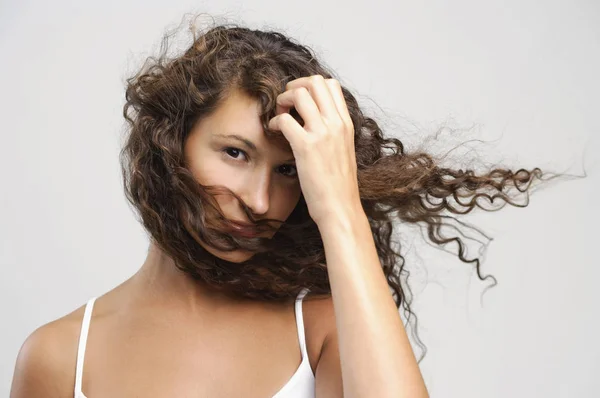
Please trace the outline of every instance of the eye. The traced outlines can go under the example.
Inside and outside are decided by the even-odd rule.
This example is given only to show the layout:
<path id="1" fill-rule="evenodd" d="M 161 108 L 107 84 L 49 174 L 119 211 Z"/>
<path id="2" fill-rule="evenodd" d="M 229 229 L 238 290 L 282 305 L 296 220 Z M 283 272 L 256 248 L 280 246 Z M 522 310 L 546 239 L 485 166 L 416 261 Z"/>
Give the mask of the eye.
<path id="1" fill-rule="evenodd" d="M 296 178 L 297 176 L 297 170 L 295 165 L 283 165 L 279 167 L 279 172 L 285 176 L 288 177 L 292 178 Z"/>
<path id="2" fill-rule="evenodd" d="M 228 147 L 224 149 L 223 148 L 223 152 L 227 154 L 230 157 L 234 159 L 238 160 L 240 155 L 242 155 L 245 157 L 247 157 L 245 152 L 243 150 L 233 147 Z"/>

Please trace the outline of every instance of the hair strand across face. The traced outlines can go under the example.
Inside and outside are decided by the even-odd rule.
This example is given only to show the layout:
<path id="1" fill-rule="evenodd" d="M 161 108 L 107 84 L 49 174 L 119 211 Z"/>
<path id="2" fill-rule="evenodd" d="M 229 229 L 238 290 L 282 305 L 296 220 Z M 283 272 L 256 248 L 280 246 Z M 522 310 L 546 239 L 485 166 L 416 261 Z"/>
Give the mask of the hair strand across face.
<path id="1" fill-rule="evenodd" d="M 127 80 L 126 97 L 123 113 L 128 124 L 127 137 L 120 155 L 125 193 L 153 241 L 174 260 L 179 269 L 217 289 L 257 300 L 287 300 L 294 297 L 306 286 L 315 295 L 330 295 L 330 289 L 323 244 L 316 224 L 310 218 L 302 197 L 288 220 L 260 220 L 255 223 L 263 228 L 279 228 L 272 239 L 259 238 L 245 239 L 221 232 L 229 225 L 212 195 L 223 188 L 201 186 L 184 163 L 183 147 L 193 125 L 199 120 L 211 114 L 232 90 L 240 90 L 259 101 L 262 111 L 260 116 L 265 132 L 269 137 L 268 120 L 274 116 L 277 95 L 284 91 L 286 83 L 297 78 L 318 74 L 326 78 L 335 77 L 317 59 L 311 50 L 278 32 L 253 30 L 235 25 L 223 23 L 199 32 L 192 26 L 193 42 L 182 54 L 167 57 L 167 34 L 160 56 L 149 59 L 136 74 Z M 511 188 L 527 194 L 533 179 L 544 179 L 540 169 L 511 171 L 499 168 L 483 173 L 472 170 L 455 170 L 441 166 L 442 159 L 422 151 L 408 153 L 399 139 L 385 137 L 375 120 L 363 114 L 356 99 L 346 87 L 343 92 L 355 130 L 355 145 L 361 201 L 370 224 L 381 265 L 398 308 L 403 307 L 409 319 L 415 319 L 410 307 L 410 290 L 403 280 L 408 277 L 401 249 L 393 248 L 392 239 L 396 222 L 425 226 L 428 240 L 440 246 L 453 242 L 457 244 L 459 260 L 474 266 L 480 279 L 495 278 L 482 275 L 479 258 L 465 258 L 464 241 L 458 236 L 446 237 L 441 234 L 441 227 L 476 208 L 492 211 L 497 209 L 482 206 L 497 203 L 523 207 L 510 196 Z M 224 250 L 248 249 L 257 252 L 252 258 L 240 264 L 229 263 L 208 253 L 199 241 Z M 252 213 L 244 206 L 245 214 L 252 220 Z M 462 221 L 458 227 L 475 228 Z"/>

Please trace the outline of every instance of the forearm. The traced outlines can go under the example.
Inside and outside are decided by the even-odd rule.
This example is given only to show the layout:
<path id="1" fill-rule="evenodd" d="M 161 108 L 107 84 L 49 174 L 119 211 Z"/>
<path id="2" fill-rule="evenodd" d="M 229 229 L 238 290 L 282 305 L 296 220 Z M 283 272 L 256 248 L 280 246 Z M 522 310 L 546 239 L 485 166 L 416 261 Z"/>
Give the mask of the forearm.
<path id="1" fill-rule="evenodd" d="M 343 383 L 344 396 L 348 398 L 363 397 L 399 398 L 404 397 L 429 397 L 425 385 L 397 308 L 391 295 L 377 253 L 367 217 L 361 209 L 342 215 L 333 215 L 319 226 L 324 245 L 336 319 Z"/>

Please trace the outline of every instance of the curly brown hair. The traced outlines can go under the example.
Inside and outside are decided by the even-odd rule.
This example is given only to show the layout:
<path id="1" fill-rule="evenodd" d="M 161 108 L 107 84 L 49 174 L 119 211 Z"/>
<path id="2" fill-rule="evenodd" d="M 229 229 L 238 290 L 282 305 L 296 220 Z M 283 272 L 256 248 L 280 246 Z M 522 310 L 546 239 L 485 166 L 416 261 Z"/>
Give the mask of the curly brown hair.
<path id="1" fill-rule="evenodd" d="M 218 186 L 203 186 L 193 176 L 186 164 L 183 150 L 185 141 L 194 124 L 211 113 L 233 89 L 242 91 L 261 103 L 261 120 L 266 135 L 274 136 L 267 123 L 274 116 L 277 96 L 285 90 L 286 83 L 297 78 L 318 74 L 326 78 L 338 78 L 318 60 L 312 50 L 279 32 L 255 30 L 228 22 L 199 30 L 192 25 L 193 42 L 181 55 L 167 56 L 170 34 L 164 35 L 159 58 L 149 57 L 136 75 L 127 79 L 126 100 L 123 111 L 128 127 L 126 141 L 121 152 L 121 162 L 125 192 L 151 239 L 172 258 L 179 269 L 212 287 L 232 294 L 258 300 L 286 300 L 296 296 L 305 287 L 317 296 L 331 294 L 324 250 L 318 228 L 308 214 L 306 202 L 301 198 L 288 220 L 255 220 L 250 210 L 236 194 Z M 458 246 L 458 256 L 464 263 L 473 263 L 480 279 L 495 278 L 481 274 L 479 258 L 467 259 L 461 237 L 444 237 L 439 229 L 454 216 L 468 213 L 477 207 L 489 211 L 477 202 L 480 197 L 491 203 L 497 200 L 524 208 L 529 203 L 518 204 L 507 194 L 511 187 L 526 193 L 535 178 L 542 180 L 541 169 L 513 171 L 497 167 L 484 173 L 441 167 L 441 159 L 424 151 L 407 152 L 399 139 L 385 136 L 377 122 L 363 113 L 354 95 L 344 86 L 343 92 L 355 130 L 355 145 L 361 203 L 369 220 L 381 265 L 396 304 L 411 318 L 410 289 L 401 279 L 408 276 L 403 255 L 393 247 L 391 239 L 395 220 L 426 227 L 428 239 L 439 246 L 454 241 Z M 224 190 L 237 197 L 247 216 L 263 229 L 279 227 L 272 239 L 235 237 L 223 232 L 228 223 L 212 195 Z M 199 242 L 224 250 L 248 249 L 256 253 L 252 258 L 239 264 L 230 263 L 209 253 Z M 471 226 L 461 221 L 460 226 Z"/>

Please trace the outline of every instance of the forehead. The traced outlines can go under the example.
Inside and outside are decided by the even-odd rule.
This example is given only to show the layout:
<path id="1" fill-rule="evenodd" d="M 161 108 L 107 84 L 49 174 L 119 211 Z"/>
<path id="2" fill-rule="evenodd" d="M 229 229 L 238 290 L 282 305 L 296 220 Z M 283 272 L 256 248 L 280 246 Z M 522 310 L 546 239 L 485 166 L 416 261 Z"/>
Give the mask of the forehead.
<path id="1" fill-rule="evenodd" d="M 243 136 L 253 141 L 258 146 L 274 146 L 281 150 L 292 153 L 288 142 L 282 134 L 276 136 L 268 139 L 264 132 L 260 117 L 262 110 L 261 105 L 258 99 L 254 98 L 240 90 L 232 90 L 221 102 L 213 113 L 207 117 L 210 127 L 210 134 L 235 134 Z"/>
<path id="2" fill-rule="evenodd" d="M 231 90 L 219 104 L 210 117 L 222 124 L 235 125 L 243 124 L 247 126 L 262 128 L 259 118 L 261 110 L 260 104 L 258 100 L 251 97 L 240 90 Z"/>

